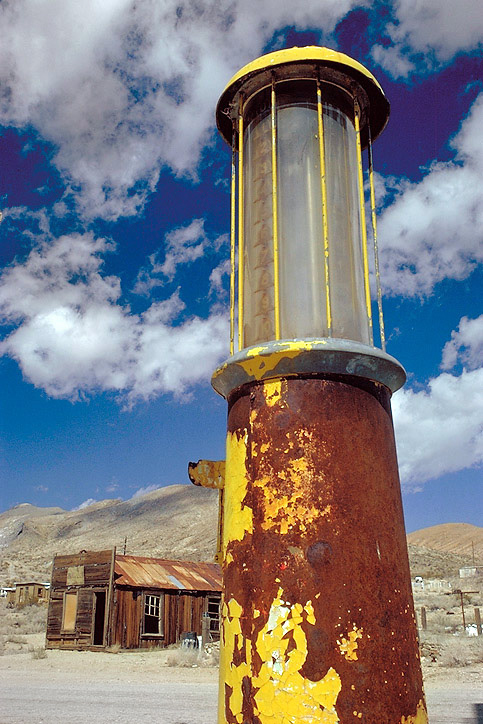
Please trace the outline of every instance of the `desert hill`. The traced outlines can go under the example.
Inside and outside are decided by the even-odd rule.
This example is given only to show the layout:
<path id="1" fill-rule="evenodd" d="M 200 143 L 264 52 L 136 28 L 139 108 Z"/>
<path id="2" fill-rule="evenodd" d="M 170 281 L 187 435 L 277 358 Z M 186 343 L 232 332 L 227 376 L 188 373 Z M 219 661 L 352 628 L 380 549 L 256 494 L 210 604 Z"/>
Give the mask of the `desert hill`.
<path id="1" fill-rule="evenodd" d="M 448 523 L 430 527 L 410 533 L 407 537 L 409 544 L 440 551 L 454 553 L 460 555 L 465 556 L 469 565 L 472 561 L 474 556 L 476 562 L 483 562 L 483 528 L 473 525 L 465 523 Z"/>
<path id="2" fill-rule="evenodd" d="M 118 499 L 96 502 L 79 510 L 67 511 L 57 508 L 40 508 L 27 504 L 18 505 L 0 515 L 0 584 L 9 585 L 15 581 L 31 579 L 49 581 L 52 558 L 56 554 L 76 553 L 83 549 L 97 550 L 115 547 L 122 552 L 125 546 L 128 554 L 143 555 L 190 560 L 212 560 L 216 544 L 218 491 L 186 485 L 171 485 L 125 501 Z M 446 524 L 410 533 L 408 539 L 412 574 L 427 577 L 454 577 L 458 575 L 458 569 L 472 561 L 472 541 L 476 557 L 480 552 L 483 559 L 483 529 L 466 524 Z"/>
<path id="3" fill-rule="evenodd" d="M 143 555 L 190 560 L 212 560 L 216 544 L 218 491 L 184 485 L 172 485 L 126 501 L 117 499 L 96 502 L 79 510 L 67 511 L 57 508 L 41 509 L 25 504 L 18 506 L 0 515 L 0 582 L 4 585 L 31 578 L 49 581 L 53 555 L 78 552 L 83 549 L 97 550 L 115 547 L 122 552 L 126 540 L 126 552 L 135 555 Z"/>

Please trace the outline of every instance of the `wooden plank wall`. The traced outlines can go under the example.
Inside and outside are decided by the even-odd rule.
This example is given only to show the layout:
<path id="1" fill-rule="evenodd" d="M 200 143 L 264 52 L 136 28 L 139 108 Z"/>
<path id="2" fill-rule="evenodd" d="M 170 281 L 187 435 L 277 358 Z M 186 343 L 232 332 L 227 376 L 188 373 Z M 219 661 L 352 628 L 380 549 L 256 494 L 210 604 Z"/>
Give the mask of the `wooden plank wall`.
<path id="1" fill-rule="evenodd" d="M 134 590 L 116 588 L 114 594 L 114 602 L 112 618 L 112 643 L 120 645 L 123 648 L 140 648 L 140 637 L 142 618 L 142 602 L 143 598 L 140 592 Z"/>
<path id="2" fill-rule="evenodd" d="M 53 564 L 49 606 L 47 624 L 47 648 L 89 648 L 92 644 L 92 634 L 95 592 L 105 590 L 107 596 L 111 574 L 112 558 L 112 550 L 107 551 L 93 552 L 87 551 L 72 555 L 55 556 Z M 62 631 L 63 603 L 65 591 L 77 592 L 77 609 L 75 631 Z M 76 581 L 75 585 L 67 582 L 69 578 Z"/>
<path id="3" fill-rule="evenodd" d="M 138 590 L 116 588 L 114 598 L 112 636 L 112 643 L 118 644 L 123 648 L 142 648 L 165 647 L 180 641 L 182 632 L 195 632 L 197 636 L 201 636 L 202 630 L 202 614 L 206 610 L 208 593 L 200 592 L 169 592 L 151 589 L 144 592 L 155 595 L 164 595 L 164 635 L 162 639 L 154 636 L 142 635 L 144 591 Z"/>

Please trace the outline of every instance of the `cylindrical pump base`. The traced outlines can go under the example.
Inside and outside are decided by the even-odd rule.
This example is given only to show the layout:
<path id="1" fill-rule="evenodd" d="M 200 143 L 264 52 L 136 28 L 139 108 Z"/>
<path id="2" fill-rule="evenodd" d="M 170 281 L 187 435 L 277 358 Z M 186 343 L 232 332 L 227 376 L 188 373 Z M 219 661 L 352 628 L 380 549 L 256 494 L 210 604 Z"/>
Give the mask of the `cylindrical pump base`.
<path id="1" fill-rule="evenodd" d="M 295 724 L 310 723 L 427 724 L 390 405 L 387 387 L 356 378 L 334 379 L 310 377 L 273 380 L 246 385 L 229 399 L 223 542 L 225 591 L 220 679 L 219 724 Z"/>

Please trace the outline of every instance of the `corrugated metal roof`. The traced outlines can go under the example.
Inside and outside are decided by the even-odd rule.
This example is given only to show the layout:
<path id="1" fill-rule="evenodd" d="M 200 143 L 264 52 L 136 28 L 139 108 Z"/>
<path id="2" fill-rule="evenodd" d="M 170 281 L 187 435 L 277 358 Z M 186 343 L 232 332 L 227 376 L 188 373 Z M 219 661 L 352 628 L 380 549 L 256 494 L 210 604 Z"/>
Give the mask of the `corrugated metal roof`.
<path id="1" fill-rule="evenodd" d="M 194 591 L 211 591 L 222 592 L 222 575 L 220 566 L 214 563 L 185 562 L 134 556 L 128 556 L 116 555 L 115 564 L 115 584 L 139 588 L 149 588 Z"/>

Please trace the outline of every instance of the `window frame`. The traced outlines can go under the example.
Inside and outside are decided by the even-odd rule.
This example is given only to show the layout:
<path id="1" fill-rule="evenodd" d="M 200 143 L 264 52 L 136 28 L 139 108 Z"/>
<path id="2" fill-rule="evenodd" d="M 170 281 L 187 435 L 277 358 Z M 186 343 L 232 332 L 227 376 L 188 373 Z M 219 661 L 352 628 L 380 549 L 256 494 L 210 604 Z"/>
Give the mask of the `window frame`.
<path id="1" fill-rule="evenodd" d="M 207 596 L 206 600 L 205 613 L 207 613 L 210 620 L 210 634 L 214 634 L 219 635 L 221 627 L 221 597 L 215 596 Z M 216 604 L 218 608 L 217 614 L 214 616 L 214 611 L 210 611 L 210 605 L 214 605 Z"/>
<path id="2" fill-rule="evenodd" d="M 163 593 L 159 592 L 160 593 L 143 593 L 142 606 L 142 619 L 141 636 L 145 638 L 164 638 L 164 623 L 165 597 Z M 146 632 L 146 616 L 158 619 L 158 632 Z M 156 611 L 153 613 L 147 611 L 149 611 Z"/>

